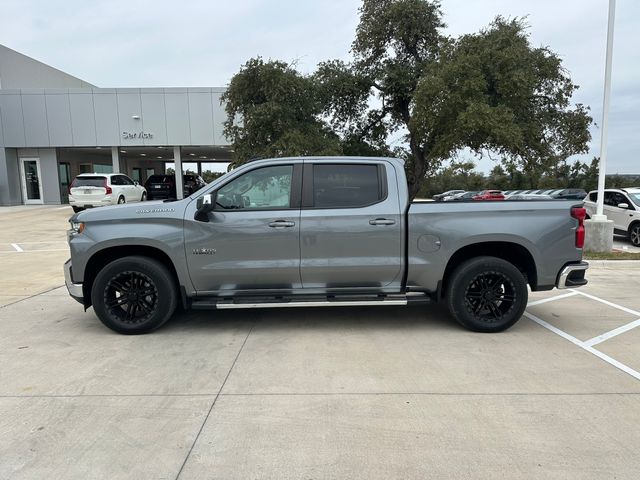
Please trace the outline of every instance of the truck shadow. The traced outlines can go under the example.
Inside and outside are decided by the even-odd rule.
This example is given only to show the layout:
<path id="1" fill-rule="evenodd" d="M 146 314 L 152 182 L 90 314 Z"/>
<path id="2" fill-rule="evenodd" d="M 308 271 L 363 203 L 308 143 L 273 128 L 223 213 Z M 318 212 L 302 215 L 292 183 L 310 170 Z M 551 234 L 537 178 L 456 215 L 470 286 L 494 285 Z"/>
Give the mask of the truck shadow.
<path id="1" fill-rule="evenodd" d="M 395 330 L 403 329 L 430 330 L 459 330 L 463 328 L 451 317 L 443 306 L 433 305 L 434 306 L 385 307 L 338 307 L 316 308 L 273 308 L 242 310 L 221 310 L 179 311 L 160 331 L 182 330 L 187 331 L 205 331 L 223 328 L 248 328 L 252 326 L 261 330 L 318 329 Z"/>

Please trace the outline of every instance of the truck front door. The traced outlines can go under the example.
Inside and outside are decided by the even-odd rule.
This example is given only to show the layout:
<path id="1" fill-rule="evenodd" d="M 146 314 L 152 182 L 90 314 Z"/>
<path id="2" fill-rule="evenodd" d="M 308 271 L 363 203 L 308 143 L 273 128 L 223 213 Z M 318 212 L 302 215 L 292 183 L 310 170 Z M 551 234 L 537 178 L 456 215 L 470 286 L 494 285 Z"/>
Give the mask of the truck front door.
<path id="1" fill-rule="evenodd" d="M 301 275 L 304 288 L 332 289 L 369 288 L 373 289 L 401 284 L 402 229 L 402 215 L 397 190 L 397 178 L 393 167 L 389 162 L 361 161 L 354 160 L 344 161 L 336 160 L 336 163 L 305 163 L 303 178 L 303 200 L 300 219 L 301 237 Z"/>
<path id="2" fill-rule="evenodd" d="M 299 223 L 302 168 L 302 164 L 291 163 L 258 167 L 232 179 L 214 192 L 215 208 L 204 220 L 195 218 L 196 201 L 192 202 L 186 210 L 185 221 L 185 253 L 192 283 L 199 293 L 264 289 L 284 289 L 301 288 L 300 270 Z"/>

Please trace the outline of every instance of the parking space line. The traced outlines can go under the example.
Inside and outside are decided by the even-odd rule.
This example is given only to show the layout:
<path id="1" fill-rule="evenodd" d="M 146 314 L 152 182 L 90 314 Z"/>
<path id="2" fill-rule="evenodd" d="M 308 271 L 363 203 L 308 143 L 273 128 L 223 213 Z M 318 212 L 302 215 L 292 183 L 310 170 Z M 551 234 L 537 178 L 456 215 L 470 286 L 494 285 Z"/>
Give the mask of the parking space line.
<path id="1" fill-rule="evenodd" d="M 571 292 L 560 295 L 554 296 L 531 302 L 529 302 L 527 306 L 529 307 L 538 305 L 557 300 L 574 296 L 578 294 L 579 293 L 575 291 L 571 291 Z"/>
<path id="2" fill-rule="evenodd" d="M 592 346 L 603 342 L 609 339 L 633 329 L 640 326 L 640 318 L 627 324 L 600 335 L 588 340 L 584 341 L 584 344 L 588 346 Z"/>
<path id="3" fill-rule="evenodd" d="M 640 312 L 636 311 L 620 305 L 614 303 L 595 296 L 581 291 L 575 290 L 571 290 L 578 294 L 591 299 L 612 307 L 631 314 L 640 317 Z"/>
<path id="4" fill-rule="evenodd" d="M 11 243 L 11 246 L 18 252 L 23 252 L 24 250 L 15 243 Z"/>
<path id="5" fill-rule="evenodd" d="M 27 253 L 27 254 L 34 253 L 49 252 L 53 252 L 68 251 L 66 250 L 68 249 L 65 248 L 61 249 L 51 249 L 29 250 L 25 251 L 21 249 L 14 251 L 0 251 L 0 254 L 4 254 Z"/>
<path id="6" fill-rule="evenodd" d="M 607 355 L 597 350 L 591 346 L 567 333 L 550 324 L 536 316 L 530 313 L 525 311 L 523 315 L 536 323 L 558 335 L 608 363 L 613 366 L 635 378 L 640 381 L 640 372 L 635 370 Z"/>

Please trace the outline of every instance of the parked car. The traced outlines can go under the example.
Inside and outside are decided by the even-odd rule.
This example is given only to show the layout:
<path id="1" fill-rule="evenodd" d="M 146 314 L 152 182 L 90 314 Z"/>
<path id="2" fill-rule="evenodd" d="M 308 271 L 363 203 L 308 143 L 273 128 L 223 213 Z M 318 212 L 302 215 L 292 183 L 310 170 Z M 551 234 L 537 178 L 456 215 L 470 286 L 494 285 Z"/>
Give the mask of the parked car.
<path id="1" fill-rule="evenodd" d="M 604 193 L 604 203 L 603 210 L 608 219 L 614 221 L 614 233 L 627 236 L 632 244 L 637 247 L 640 247 L 640 188 L 613 189 L 606 189 Z M 596 213 L 597 191 L 591 191 L 584 200 L 584 204 L 587 214 L 587 218 L 591 218 Z"/>
<path id="2" fill-rule="evenodd" d="M 499 190 L 485 190 L 477 193 L 477 195 L 473 196 L 471 199 L 481 201 L 491 201 L 504 200 L 505 198 L 504 194 Z"/>
<path id="3" fill-rule="evenodd" d="M 433 195 L 433 200 L 437 201 L 441 201 L 446 197 L 452 196 L 458 194 L 466 192 L 463 190 L 457 189 L 459 190 L 451 190 L 444 192 L 440 194 Z"/>
<path id="4" fill-rule="evenodd" d="M 466 201 L 473 200 L 473 197 L 479 193 L 478 191 L 468 191 L 457 195 L 452 198 L 451 201 Z"/>
<path id="5" fill-rule="evenodd" d="M 296 157 L 252 161 L 220 177 L 196 195 L 143 210 L 134 206 L 81 212 L 70 219 L 69 243 L 72 257 L 63 267 L 69 294 L 87 308 L 92 306 L 99 319 L 108 327 L 120 333 L 133 334 L 149 332 L 169 320 L 178 305 L 200 309 L 235 309 L 312 306 L 377 306 L 445 302 L 452 316 L 470 330 L 489 332 L 501 331 L 516 323 L 526 309 L 529 287 L 535 291 L 586 285 L 585 272 L 589 265 L 582 261 L 584 207 L 572 201 L 531 202 L 521 209 L 516 202 L 410 202 L 403 161 L 396 159 L 351 157 Z"/>
<path id="6" fill-rule="evenodd" d="M 555 192 L 551 194 L 554 198 L 559 199 L 563 199 L 582 200 L 586 197 L 587 193 L 585 190 L 581 189 L 572 188 L 568 188 Z"/>
<path id="7" fill-rule="evenodd" d="M 505 200 L 550 200 L 554 198 L 549 195 L 540 194 L 514 194 L 505 196 Z"/>
<path id="8" fill-rule="evenodd" d="M 69 203 L 72 207 L 75 213 L 87 208 L 141 201 L 147 200 L 147 192 L 145 188 L 124 174 L 81 174 L 74 178 L 69 187 Z"/>
<path id="9" fill-rule="evenodd" d="M 149 200 L 176 198 L 176 184 L 175 175 L 161 174 L 156 174 L 150 176 L 145 183 Z M 183 174 L 183 196 L 186 197 L 194 193 L 208 184 L 198 175 L 188 174 Z"/>

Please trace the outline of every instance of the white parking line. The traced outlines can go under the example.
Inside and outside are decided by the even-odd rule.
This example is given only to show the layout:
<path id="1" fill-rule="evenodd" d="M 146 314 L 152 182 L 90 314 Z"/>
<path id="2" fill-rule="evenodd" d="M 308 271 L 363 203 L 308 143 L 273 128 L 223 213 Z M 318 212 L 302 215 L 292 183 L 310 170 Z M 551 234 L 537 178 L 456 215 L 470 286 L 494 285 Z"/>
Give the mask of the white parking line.
<path id="1" fill-rule="evenodd" d="M 24 250 L 16 244 L 14 243 L 11 244 L 11 245 L 15 250 L 17 252 L 23 252 Z"/>
<path id="2" fill-rule="evenodd" d="M 640 326 L 640 318 L 627 324 L 595 337 L 588 340 L 584 341 L 584 344 L 588 346 L 592 346 L 603 342 L 609 339 L 633 329 Z"/>
<path id="3" fill-rule="evenodd" d="M 640 372 L 637 371 L 599 351 L 582 341 L 546 322 L 538 317 L 525 311 L 523 315 L 533 321 L 545 328 L 553 332 L 590 353 L 598 357 L 613 366 L 630 375 L 640 381 Z"/>
<path id="4" fill-rule="evenodd" d="M 20 253 L 29 254 L 33 253 L 50 252 L 55 252 L 68 251 L 67 247 L 61 249 L 48 249 L 30 250 L 24 251 L 26 250 L 4 251 L 0 251 L 0 254 L 13 254 Z"/>
<path id="5" fill-rule="evenodd" d="M 579 293 L 575 291 L 571 291 L 571 292 L 564 294 L 546 298 L 528 303 L 528 307 L 534 306 L 561 299 L 570 297 L 574 296 L 578 294 Z"/>
<path id="6" fill-rule="evenodd" d="M 600 298 L 593 295 L 588 294 L 578 290 L 571 290 L 578 294 L 591 299 L 612 307 L 631 314 L 640 317 L 640 312 L 633 310 L 628 308 Z"/>

